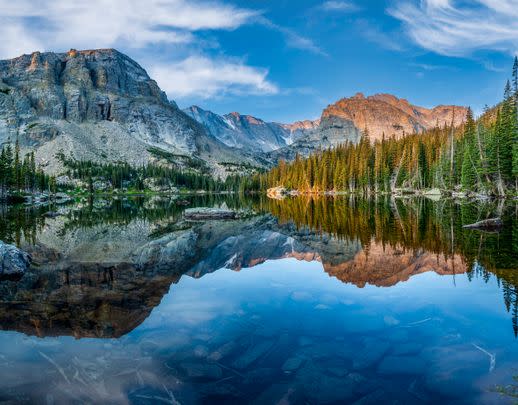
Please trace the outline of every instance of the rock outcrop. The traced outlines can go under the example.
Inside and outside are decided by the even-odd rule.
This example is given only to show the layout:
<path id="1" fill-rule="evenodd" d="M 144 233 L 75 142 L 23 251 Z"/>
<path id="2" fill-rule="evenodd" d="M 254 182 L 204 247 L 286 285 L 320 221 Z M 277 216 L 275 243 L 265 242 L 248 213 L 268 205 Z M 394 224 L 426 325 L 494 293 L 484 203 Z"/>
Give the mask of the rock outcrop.
<path id="1" fill-rule="evenodd" d="M 138 63 L 114 49 L 100 49 L 81 51 L 72 50 L 67 53 L 38 52 L 13 59 L 0 61 L 0 144 L 11 141 L 18 137 L 23 150 L 35 150 L 38 163 L 51 172 L 60 172 L 60 162 L 58 158 L 61 153 L 68 157 L 98 161 L 124 161 L 134 164 L 147 163 L 153 156 L 148 149 L 153 146 L 174 154 L 191 156 L 197 155 L 212 163 L 220 161 L 243 161 L 243 154 L 236 153 L 205 132 L 202 126 L 181 111 L 165 94 Z"/>
<path id="2" fill-rule="evenodd" d="M 280 157 L 291 161 L 297 153 L 306 156 L 318 149 L 334 147 L 347 141 L 357 143 L 366 131 L 371 140 L 381 140 L 383 136 L 400 138 L 408 134 L 419 133 L 437 126 L 451 125 L 460 126 L 466 118 L 467 108 L 450 105 L 442 105 L 429 109 L 413 105 L 406 100 L 387 94 L 378 94 L 367 97 L 359 93 L 350 98 L 344 98 L 324 109 L 317 127 L 310 130 L 289 146 L 270 153 L 270 158 L 276 162 Z"/>
<path id="3" fill-rule="evenodd" d="M 429 109 L 410 104 L 407 100 L 398 98 L 389 94 L 378 94 L 367 97 L 360 93 L 350 98 L 344 98 L 326 108 L 323 112 L 321 120 L 321 132 L 331 138 L 334 132 L 329 130 L 333 128 L 338 124 L 344 122 L 352 122 L 359 132 L 367 130 L 372 140 L 381 140 L 383 134 L 387 137 L 395 136 L 399 138 L 406 134 L 419 133 L 437 126 L 441 127 L 453 123 L 456 127 L 464 121 L 467 111 L 467 107 L 451 106 L 439 106 Z"/>
<path id="4" fill-rule="evenodd" d="M 6 244 L 0 241 L 0 276 L 13 276 L 22 275 L 26 272 L 29 267 L 31 263 L 31 259 L 28 253 L 25 252 L 12 245 Z"/>
<path id="5" fill-rule="evenodd" d="M 201 207 L 199 208 L 192 208 L 184 210 L 184 218 L 188 220 L 196 221 L 213 220 L 224 220 L 235 219 L 239 218 L 240 214 L 238 211 L 228 209 L 220 208 Z"/>

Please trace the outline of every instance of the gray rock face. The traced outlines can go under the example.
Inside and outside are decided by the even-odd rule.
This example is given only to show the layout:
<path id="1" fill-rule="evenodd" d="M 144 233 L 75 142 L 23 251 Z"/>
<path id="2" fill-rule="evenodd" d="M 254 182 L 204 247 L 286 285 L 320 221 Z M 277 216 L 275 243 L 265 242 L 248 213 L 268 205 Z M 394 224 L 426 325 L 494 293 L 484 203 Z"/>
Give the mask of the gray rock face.
<path id="1" fill-rule="evenodd" d="M 209 111 L 204 110 L 197 106 L 192 106 L 184 110 L 184 112 L 203 125 L 210 134 L 228 146 L 258 152 L 268 152 L 282 148 L 292 144 L 295 140 L 300 138 L 310 130 L 315 128 L 318 125 L 312 121 L 308 121 L 291 124 L 282 124 L 271 122 L 266 122 L 258 118 L 247 115 L 242 115 L 236 112 L 228 114 L 222 116 Z"/>
<path id="2" fill-rule="evenodd" d="M 0 241 L 0 276 L 18 275 L 22 275 L 30 267 L 31 259 L 29 255 L 16 247 L 15 246 L 6 244 Z"/>
<path id="3" fill-rule="evenodd" d="M 0 61 L 0 143 L 12 141 L 18 136 L 23 149 L 36 149 L 39 163 L 45 165 L 52 171 L 58 171 L 56 156 L 58 152 L 77 159 L 106 160 L 124 160 L 136 164 L 144 163 L 152 157 L 148 150 L 151 145 L 176 154 L 205 156 L 209 160 L 216 161 L 221 153 L 226 160 L 233 152 L 207 134 L 201 125 L 181 111 L 135 61 L 113 49 L 98 50 L 78 51 L 72 50 L 67 53 L 38 52 L 13 59 Z"/>

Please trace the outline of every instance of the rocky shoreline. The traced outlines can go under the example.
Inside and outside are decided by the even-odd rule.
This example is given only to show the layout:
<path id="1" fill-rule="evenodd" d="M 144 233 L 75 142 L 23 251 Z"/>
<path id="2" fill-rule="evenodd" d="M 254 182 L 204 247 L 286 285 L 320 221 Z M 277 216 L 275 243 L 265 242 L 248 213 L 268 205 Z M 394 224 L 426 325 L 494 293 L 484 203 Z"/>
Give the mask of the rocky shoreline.
<path id="1" fill-rule="evenodd" d="M 426 189 L 422 190 L 416 189 L 403 189 L 399 188 L 389 192 L 372 191 L 368 194 L 373 196 L 380 195 L 390 195 L 396 197 L 404 197 L 421 196 L 433 199 L 443 199 L 447 198 L 462 199 L 484 200 L 495 199 L 503 199 L 508 198 L 517 200 L 518 196 L 509 196 L 503 197 L 495 195 L 490 195 L 472 192 L 472 191 L 447 190 L 437 189 Z M 288 189 L 281 186 L 267 189 L 266 194 L 269 198 L 276 199 L 281 199 L 290 196 L 329 196 L 352 195 L 363 195 L 363 193 L 356 191 L 305 191 Z"/>

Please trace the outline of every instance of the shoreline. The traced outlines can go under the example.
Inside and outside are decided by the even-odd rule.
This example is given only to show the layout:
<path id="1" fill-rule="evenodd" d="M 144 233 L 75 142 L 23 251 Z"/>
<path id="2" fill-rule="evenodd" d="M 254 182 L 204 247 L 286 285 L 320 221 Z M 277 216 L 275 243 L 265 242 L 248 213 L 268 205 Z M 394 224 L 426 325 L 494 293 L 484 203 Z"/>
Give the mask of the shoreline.
<path id="1" fill-rule="evenodd" d="M 78 198 L 97 198 L 140 197 L 152 197 L 156 196 L 171 197 L 183 197 L 213 195 L 233 195 L 238 194 L 234 191 L 220 191 L 216 192 L 199 190 L 195 191 L 190 191 L 169 192 L 152 191 L 146 192 L 124 192 L 76 193 L 59 192 L 55 193 L 39 193 L 41 192 L 22 194 L 18 194 L 6 196 L 0 200 L 0 205 L 13 206 L 19 205 L 32 206 L 54 203 L 57 204 L 65 204 L 73 201 Z"/>
<path id="2" fill-rule="evenodd" d="M 518 195 L 508 195 L 504 196 L 483 194 L 470 191 L 464 191 L 432 189 L 421 190 L 405 189 L 397 189 L 391 192 L 387 191 L 371 191 L 367 193 L 359 191 L 310 191 L 290 190 L 283 187 L 275 187 L 266 190 L 266 194 L 269 198 L 276 199 L 288 197 L 305 196 L 356 196 L 365 197 L 388 196 L 403 198 L 406 197 L 425 197 L 438 200 L 447 199 L 456 199 L 477 200 L 481 201 L 486 200 L 518 200 Z"/>

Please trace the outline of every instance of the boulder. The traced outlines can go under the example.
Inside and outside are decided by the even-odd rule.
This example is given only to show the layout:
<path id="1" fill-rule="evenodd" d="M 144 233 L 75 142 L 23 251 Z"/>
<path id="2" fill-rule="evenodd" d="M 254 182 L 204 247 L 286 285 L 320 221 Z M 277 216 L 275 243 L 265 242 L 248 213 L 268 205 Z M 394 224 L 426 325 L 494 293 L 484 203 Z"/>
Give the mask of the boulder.
<path id="1" fill-rule="evenodd" d="M 288 193 L 288 191 L 283 187 L 272 187 L 274 188 L 270 188 L 267 190 L 267 194 L 268 198 L 275 199 L 281 199 L 285 197 Z"/>
<path id="2" fill-rule="evenodd" d="M 185 209 L 184 213 L 184 218 L 188 220 L 220 220 L 235 219 L 239 217 L 238 212 L 231 210 L 227 209 L 215 208 L 209 208 L 204 207 L 200 208 Z"/>
<path id="3" fill-rule="evenodd" d="M 462 226 L 464 227 L 462 228 L 470 229 L 493 230 L 501 228 L 503 225 L 503 221 L 499 218 L 493 218 L 484 220 L 471 224 Z"/>
<path id="4" fill-rule="evenodd" d="M 23 275 L 29 267 L 31 262 L 31 258 L 29 254 L 19 249 L 15 246 L 3 243 L 4 242 L 0 241 L 0 276 Z"/>

